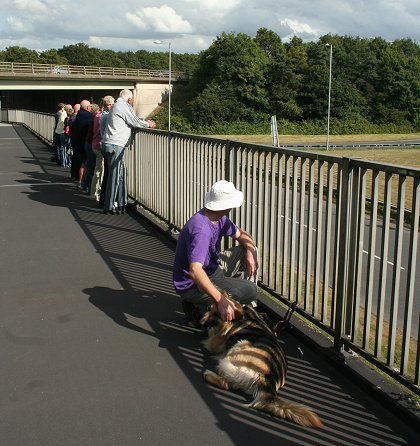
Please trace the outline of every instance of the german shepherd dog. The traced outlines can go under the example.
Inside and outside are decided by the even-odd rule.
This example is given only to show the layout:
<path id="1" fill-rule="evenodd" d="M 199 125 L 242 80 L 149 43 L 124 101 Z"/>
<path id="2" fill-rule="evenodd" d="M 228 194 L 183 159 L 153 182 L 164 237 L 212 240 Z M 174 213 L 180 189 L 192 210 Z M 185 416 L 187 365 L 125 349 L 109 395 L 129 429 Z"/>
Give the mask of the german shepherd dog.
<path id="1" fill-rule="evenodd" d="M 203 343 L 205 348 L 212 353 L 219 353 L 217 372 L 205 370 L 203 376 L 207 382 L 223 390 L 237 389 L 254 396 L 254 399 L 248 406 L 268 413 L 276 417 L 290 420 L 302 426 L 317 427 L 322 427 L 323 423 L 313 411 L 304 405 L 296 404 L 280 398 L 278 394 L 279 389 L 285 384 L 287 365 L 286 355 L 277 336 L 278 331 L 278 324 L 273 330 L 268 326 L 262 315 L 249 305 L 243 306 L 226 294 L 225 295 L 235 307 L 235 319 L 231 321 L 225 321 L 221 320 L 216 304 L 211 304 L 208 310 L 201 319 L 202 326 L 208 326 L 208 338 Z M 287 324 L 293 311 L 290 307 L 283 325 Z"/>

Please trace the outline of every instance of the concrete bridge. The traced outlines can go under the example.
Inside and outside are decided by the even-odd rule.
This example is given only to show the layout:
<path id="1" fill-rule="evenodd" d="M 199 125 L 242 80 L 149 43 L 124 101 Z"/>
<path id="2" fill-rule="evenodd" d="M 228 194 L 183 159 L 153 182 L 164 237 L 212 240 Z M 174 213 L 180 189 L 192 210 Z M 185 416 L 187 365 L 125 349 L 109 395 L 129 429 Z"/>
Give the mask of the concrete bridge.
<path id="1" fill-rule="evenodd" d="M 136 114 L 142 117 L 147 117 L 167 98 L 170 84 L 172 89 L 177 85 L 186 81 L 184 73 L 172 72 L 170 80 L 168 70 L 155 70 L 64 65 L 0 62 L 0 93 L 3 107 L 18 108 L 49 112 L 53 112 L 57 102 L 64 102 L 74 104 L 85 98 L 97 103 L 102 96 L 109 94 L 116 96 L 123 89 L 133 90 L 135 101 Z"/>
<path id="2" fill-rule="evenodd" d="M 201 378 L 202 369 L 214 366 L 214 362 L 201 348 L 203 333 L 185 326 L 178 297 L 174 294 L 171 283 L 171 270 L 175 246 L 172 240 L 133 209 L 128 214 L 117 216 L 105 215 L 88 196 L 76 190 L 67 171 L 50 162 L 51 149 L 21 125 L 0 124 L 0 225 L 2 237 L 0 256 L 1 310 L 0 337 L 0 444 L 9 446 L 78 445 L 106 446 L 123 445 L 264 445 L 305 446 L 420 445 L 419 427 L 385 397 L 378 398 L 378 391 L 399 393 L 370 368 L 338 367 L 325 352 L 329 349 L 318 340 L 316 330 L 304 332 L 296 317 L 283 338 L 290 365 L 287 382 L 281 393 L 284 398 L 309 405 L 322 417 L 324 429 L 308 429 L 251 410 L 244 405 L 250 400 L 243 395 L 210 387 Z M 261 294 L 260 305 L 269 305 Z"/>

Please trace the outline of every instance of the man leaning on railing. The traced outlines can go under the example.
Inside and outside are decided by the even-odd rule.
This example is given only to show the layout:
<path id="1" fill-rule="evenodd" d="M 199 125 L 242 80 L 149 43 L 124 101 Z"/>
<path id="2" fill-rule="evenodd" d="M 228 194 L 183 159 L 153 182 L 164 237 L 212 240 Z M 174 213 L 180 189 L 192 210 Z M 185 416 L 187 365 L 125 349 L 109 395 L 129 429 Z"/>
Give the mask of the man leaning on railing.
<path id="1" fill-rule="evenodd" d="M 155 128 L 157 124 L 152 120 L 144 120 L 137 117 L 132 106 L 133 102 L 133 93 L 129 90 L 122 90 L 116 102 L 112 107 L 108 116 L 106 125 L 102 141 L 102 148 L 108 167 L 108 177 L 106 185 L 104 204 L 104 213 L 113 215 L 116 214 L 124 213 L 127 200 L 126 175 L 126 170 L 123 161 L 124 149 L 129 144 L 131 135 L 131 130 L 139 128 Z"/>

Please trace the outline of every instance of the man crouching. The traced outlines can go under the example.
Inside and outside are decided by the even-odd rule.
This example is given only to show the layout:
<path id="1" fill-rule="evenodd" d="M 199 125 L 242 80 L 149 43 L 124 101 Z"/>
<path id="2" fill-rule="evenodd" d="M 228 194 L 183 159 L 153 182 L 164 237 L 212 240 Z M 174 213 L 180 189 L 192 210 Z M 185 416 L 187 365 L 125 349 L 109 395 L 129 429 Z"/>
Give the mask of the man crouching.
<path id="1" fill-rule="evenodd" d="M 188 325 L 198 327 L 201 314 L 207 307 L 209 303 L 215 302 L 223 320 L 230 321 L 235 318 L 235 310 L 232 304 L 221 291 L 229 293 L 233 298 L 242 304 L 250 303 L 256 299 L 257 287 L 255 282 L 247 279 L 253 278 L 257 274 L 258 266 L 256 248 L 252 238 L 248 233 L 238 227 L 229 219 L 228 215 L 232 208 L 240 207 L 243 202 L 243 193 L 235 188 L 234 183 L 222 180 L 213 184 L 210 191 L 206 194 L 204 207 L 190 218 L 181 231 L 178 240 L 175 256 L 173 271 L 173 282 L 177 293 L 181 295 L 183 307 Z M 221 253 L 221 240 L 223 236 L 230 236 L 240 244 Z"/>

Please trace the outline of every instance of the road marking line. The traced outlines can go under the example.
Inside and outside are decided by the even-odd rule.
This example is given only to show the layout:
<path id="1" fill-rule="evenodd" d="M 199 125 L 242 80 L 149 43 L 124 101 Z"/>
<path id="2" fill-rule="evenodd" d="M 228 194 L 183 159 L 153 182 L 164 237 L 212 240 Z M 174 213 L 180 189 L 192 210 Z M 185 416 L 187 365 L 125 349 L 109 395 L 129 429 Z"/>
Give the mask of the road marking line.
<path id="1" fill-rule="evenodd" d="M 388 260 L 387 259 L 387 263 L 391 265 L 392 266 L 394 266 L 394 263 Z M 375 255 L 375 259 L 381 260 L 381 257 Z M 364 255 L 365 254 L 369 254 L 369 252 L 365 250 L 363 250 Z M 316 232 L 316 228 L 312 227 L 312 231 Z M 301 223 L 298 221 L 294 222 L 298 225 Z M 401 266 L 400 267 L 401 270 L 405 270 L 405 268 Z M 304 226 L 306 228 L 308 227 L 305 223 Z M 291 221 L 291 218 L 288 218 L 289 221 Z M 282 218 L 284 218 L 283 214 L 281 217 Z"/>

